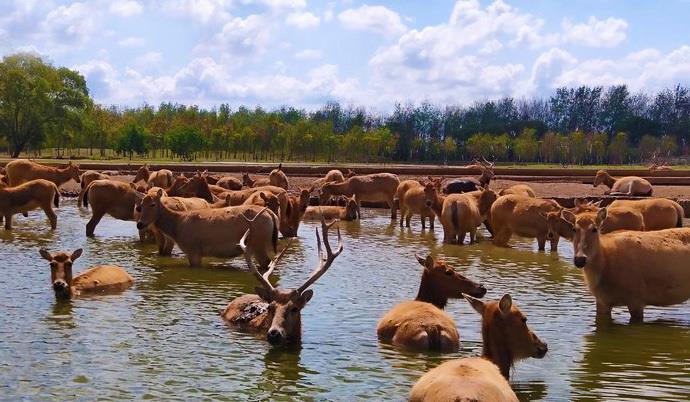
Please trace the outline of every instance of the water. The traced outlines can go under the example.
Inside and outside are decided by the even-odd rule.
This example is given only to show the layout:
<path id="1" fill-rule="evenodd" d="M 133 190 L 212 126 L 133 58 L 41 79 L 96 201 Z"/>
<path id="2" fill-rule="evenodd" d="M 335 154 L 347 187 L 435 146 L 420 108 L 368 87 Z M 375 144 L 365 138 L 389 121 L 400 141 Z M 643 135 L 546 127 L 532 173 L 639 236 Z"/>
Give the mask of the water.
<path id="1" fill-rule="evenodd" d="M 572 249 L 566 241 L 558 253 L 538 253 L 534 241 L 517 240 L 513 249 L 497 249 L 487 242 L 468 247 L 442 246 L 442 228 L 421 234 L 416 219 L 412 231 L 391 224 L 386 211 L 365 210 L 363 222 L 341 223 L 345 250 L 332 267 L 313 287 L 316 295 L 303 311 L 303 343 L 301 349 L 272 349 L 264 339 L 229 329 L 217 315 L 233 297 L 252 291 L 257 282 L 247 271 L 242 259 L 205 262 L 205 268 L 190 269 L 184 256 L 177 251 L 172 257 L 158 258 L 154 245 L 141 245 L 132 223 L 105 218 L 96 229 L 96 239 L 85 239 L 84 228 L 90 212 L 78 209 L 75 202 L 67 199 L 59 211 L 58 230 L 50 233 L 39 210 L 26 219 L 18 215 L 13 232 L 0 231 L 5 266 L 0 281 L 0 391 L 3 399 L 121 399 L 320 400 L 404 400 L 416 378 L 445 359 L 481 354 L 479 317 L 464 300 L 452 300 L 447 308 L 460 329 L 462 351 L 451 355 L 407 354 L 378 343 L 375 332 L 376 321 L 397 302 L 415 297 L 421 270 L 413 253 L 430 253 L 443 258 L 490 290 L 485 298 L 496 299 L 508 292 L 529 318 L 529 325 L 550 347 L 544 360 L 529 359 L 516 365 L 510 382 L 522 400 L 688 400 L 690 396 L 690 304 L 645 310 L 645 325 L 628 325 L 625 309 L 614 309 L 614 325 L 595 327 L 594 301 L 584 286 L 580 271 L 571 265 Z M 75 266 L 75 273 L 98 263 L 116 263 L 124 267 L 137 279 L 134 286 L 121 294 L 80 298 L 67 303 L 57 303 L 50 287 L 49 266 L 36 252 L 42 246 L 52 251 L 84 248 L 84 254 Z M 272 280 L 283 288 L 296 287 L 304 281 L 317 263 L 313 222 L 301 225 L 299 241 L 294 241 Z"/>

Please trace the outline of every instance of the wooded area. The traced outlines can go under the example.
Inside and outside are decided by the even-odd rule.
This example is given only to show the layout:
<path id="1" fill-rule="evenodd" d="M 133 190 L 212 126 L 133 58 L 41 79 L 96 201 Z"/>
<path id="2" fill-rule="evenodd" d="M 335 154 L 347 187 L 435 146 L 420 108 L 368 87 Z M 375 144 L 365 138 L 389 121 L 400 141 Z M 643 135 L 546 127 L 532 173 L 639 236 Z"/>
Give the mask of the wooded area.
<path id="1" fill-rule="evenodd" d="M 568 164 L 603 164 L 644 163 L 655 157 L 679 156 L 688 154 L 687 140 L 690 133 L 690 88 L 679 86 L 654 93 L 631 93 L 627 86 L 559 88 L 549 98 L 519 99 L 508 97 L 496 100 L 478 101 L 471 105 L 396 104 L 390 113 L 379 114 L 360 106 L 343 106 L 333 101 L 314 111 L 287 106 L 274 110 L 241 106 L 235 110 L 227 103 L 210 109 L 164 102 L 157 106 L 123 107 L 99 105 L 91 99 L 84 77 L 64 67 L 54 67 L 36 55 L 16 54 L 4 57 L 0 66 L 0 144 L 13 158 L 28 152 L 34 155 L 51 148 L 57 157 L 79 156 L 100 159 L 111 157 L 113 151 L 122 157 L 144 156 L 154 158 L 259 160 L 349 162 L 449 162 L 483 156 L 495 161 L 542 162 Z"/>

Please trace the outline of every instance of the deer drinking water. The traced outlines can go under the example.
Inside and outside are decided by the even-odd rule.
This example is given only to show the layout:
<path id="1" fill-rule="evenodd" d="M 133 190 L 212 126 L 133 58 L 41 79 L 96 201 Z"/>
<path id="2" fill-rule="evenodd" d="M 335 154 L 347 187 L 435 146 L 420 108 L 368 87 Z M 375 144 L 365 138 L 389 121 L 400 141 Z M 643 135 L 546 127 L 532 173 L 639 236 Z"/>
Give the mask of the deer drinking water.
<path id="1" fill-rule="evenodd" d="M 256 287 L 256 294 L 251 294 L 240 296 L 230 302 L 222 314 L 223 319 L 230 325 L 246 331 L 258 333 L 266 333 L 266 340 L 273 345 L 299 343 L 301 339 L 301 311 L 312 298 L 313 292 L 309 287 L 321 277 L 330 267 L 343 250 L 343 245 L 339 228 L 337 229 L 338 241 L 338 248 L 333 252 L 328 237 L 328 230 L 339 221 L 334 221 L 329 224 L 322 217 L 321 224 L 321 230 L 323 237 L 323 246 L 326 251 L 325 256 L 322 250 L 321 238 L 317 227 L 316 234 L 320 265 L 301 286 L 293 290 L 284 290 L 276 288 L 270 282 L 270 276 L 289 244 L 271 261 L 266 272 L 262 275 L 253 263 L 251 256 L 252 252 L 246 241 L 251 231 L 251 227 L 246 231 L 239 243 L 243 251 L 248 266 L 253 275 L 260 281 L 261 286 Z"/>

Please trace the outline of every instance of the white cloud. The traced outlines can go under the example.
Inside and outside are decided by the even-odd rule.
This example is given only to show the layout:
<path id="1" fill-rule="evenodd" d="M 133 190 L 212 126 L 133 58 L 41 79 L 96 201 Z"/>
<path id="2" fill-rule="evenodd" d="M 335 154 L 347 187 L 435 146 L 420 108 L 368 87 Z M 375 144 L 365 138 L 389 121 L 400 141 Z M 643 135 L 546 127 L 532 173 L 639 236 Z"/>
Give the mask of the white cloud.
<path id="1" fill-rule="evenodd" d="M 585 23 L 575 24 L 568 20 L 564 20 L 562 24 L 563 34 L 563 42 L 568 43 L 579 44 L 591 47 L 615 47 L 626 39 L 628 25 L 626 21 L 618 18 L 608 18 L 605 20 L 600 20 L 592 16 Z"/>
<path id="2" fill-rule="evenodd" d="M 403 24 L 399 15 L 395 12 L 383 6 L 374 6 L 364 5 L 358 8 L 348 9 L 340 13 L 338 16 L 339 21 L 348 29 L 375 32 L 387 36 L 393 36 L 398 35 L 406 31 L 407 27 Z"/>
<path id="3" fill-rule="evenodd" d="M 111 13 L 124 17 L 129 17 L 141 14 L 143 10 L 142 5 L 138 2 L 134 0 L 119 0 L 111 3 L 110 7 L 109 9 Z"/>
<path id="4" fill-rule="evenodd" d="M 219 32 L 215 34 L 209 42 L 203 43 L 197 46 L 197 51 L 215 55 L 220 54 L 225 57 L 249 57 L 263 54 L 270 43 L 271 35 L 271 30 L 268 18 L 264 15 L 253 14 L 243 18 L 235 17 L 226 22 Z"/>
<path id="5" fill-rule="evenodd" d="M 320 21 L 319 17 L 310 12 L 294 12 L 287 15 L 286 22 L 287 24 L 299 28 L 306 28 L 315 27 L 319 25 Z"/>
<path id="6" fill-rule="evenodd" d="M 213 22 L 221 23 L 228 20 L 231 16 L 227 9 L 231 4 L 231 0 L 162 0 L 159 4 L 161 9 L 166 12 L 179 17 L 192 19 L 203 24 L 207 24 Z"/>
<path id="7" fill-rule="evenodd" d="M 301 51 L 300 51 L 295 54 L 295 58 L 300 59 L 317 59 L 321 57 L 321 53 L 319 50 L 313 49 L 305 49 Z"/>
<path id="8" fill-rule="evenodd" d="M 146 42 L 144 38 L 138 37 L 127 37 L 117 42 L 119 46 L 126 47 L 139 47 L 143 46 Z"/>
<path id="9" fill-rule="evenodd" d="M 59 6 L 48 13 L 40 25 L 40 31 L 38 35 L 61 46 L 65 46 L 71 44 L 82 44 L 96 32 L 98 28 L 97 21 L 100 15 L 97 9 L 85 3 L 76 2 L 66 6 Z"/>

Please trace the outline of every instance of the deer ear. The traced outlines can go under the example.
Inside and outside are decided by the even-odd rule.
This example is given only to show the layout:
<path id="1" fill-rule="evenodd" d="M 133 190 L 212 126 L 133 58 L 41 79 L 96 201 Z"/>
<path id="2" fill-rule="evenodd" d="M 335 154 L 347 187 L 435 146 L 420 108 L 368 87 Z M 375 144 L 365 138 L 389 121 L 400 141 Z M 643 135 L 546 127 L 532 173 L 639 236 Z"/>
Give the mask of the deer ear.
<path id="1" fill-rule="evenodd" d="M 80 249 L 75 250 L 70 257 L 70 258 L 73 262 L 81 256 L 83 252 L 83 249 L 79 248 Z"/>
<path id="2" fill-rule="evenodd" d="M 415 254 L 415 256 L 419 264 L 425 267 L 426 265 L 426 258 L 422 256 L 419 254 Z"/>
<path id="3" fill-rule="evenodd" d="M 503 314 L 507 314 L 510 312 L 512 305 L 512 298 L 509 294 L 505 294 L 501 299 L 499 302 L 499 308 L 502 313 Z"/>
<path id="4" fill-rule="evenodd" d="M 159 188 L 156 194 L 157 198 L 161 198 L 163 195 L 163 189 L 161 189 Z"/>
<path id="5" fill-rule="evenodd" d="M 273 301 L 272 295 L 271 291 L 265 288 L 261 287 L 256 287 L 255 290 L 256 294 L 263 300 L 269 303 Z"/>
<path id="6" fill-rule="evenodd" d="M 137 191 L 137 187 L 135 183 L 131 182 L 133 183 L 129 183 L 131 188 L 136 191 Z"/>
<path id="7" fill-rule="evenodd" d="M 485 303 L 480 300 L 468 295 L 463 293 L 462 296 L 466 299 L 476 312 L 480 314 L 481 315 L 483 315 L 485 310 Z"/>
<path id="8" fill-rule="evenodd" d="M 48 261 L 52 261 L 52 256 L 45 248 L 41 248 L 39 251 L 39 253 L 43 259 L 47 260 Z"/>
<path id="9" fill-rule="evenodd" d="M 308 289 L 301 293 L 303 294 L 298 296 L 298 302 L 303 306 L 307 304 L 311 299 L 313 296 L 313 290 L 309 289 Z"/>
<path id="10" fill-rule="evenodd" d="M 603 223 L 607 216 L 607 208 L 601 208 L 598 212 L 597 214 L 596 221 L 597 226 L 601 226 L 602 222 Z"/>
<path id="11" fill-rule="evenodd" d="M 268 199 L 265 193 L 264 192 L 260 192 L 259 194 L 262 200 L 264 200 L 266 203 L 268 200 Z"/>
<path id="12" fill-rule="evenodd" d="M 572 213 L 572 212 L 565 209 L 564 208 L 561 212 L 561 217 L 565 220 L 573 225 L 575 224 L 576 218 L 575 214 Z"/>

